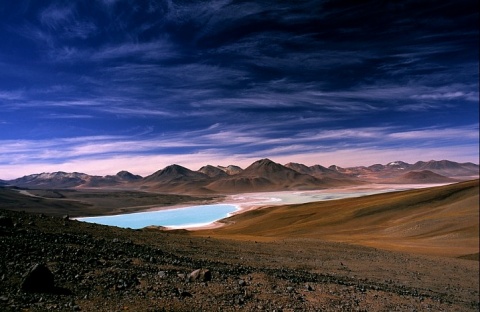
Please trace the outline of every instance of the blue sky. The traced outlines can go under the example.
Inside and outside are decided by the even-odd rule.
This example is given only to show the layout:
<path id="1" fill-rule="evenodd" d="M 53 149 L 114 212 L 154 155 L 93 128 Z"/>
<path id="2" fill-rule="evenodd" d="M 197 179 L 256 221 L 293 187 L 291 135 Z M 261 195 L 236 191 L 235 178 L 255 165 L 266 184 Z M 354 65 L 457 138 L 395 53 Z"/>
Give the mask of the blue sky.
<path id="1" fill-rule="evenodd" d="M 64 170 L 103 175 L 125 170 L 145 176 L 174 162 L 195 170 L 206 164 L 219 165 L 237 164 L 244 167 L 258 159 L 267 157 L 278 162 L 349 166 L 382 163 L 397 160 L 412 162 L 431 159 L 478 162 L 479 136 L 479 111 L 478 76 L 479 58 L 478 5 L 476 1 L 178 1 L 28 1 L 18 0 L 0 6 L 0 179 L 15 178 L 25 174 Z"/>

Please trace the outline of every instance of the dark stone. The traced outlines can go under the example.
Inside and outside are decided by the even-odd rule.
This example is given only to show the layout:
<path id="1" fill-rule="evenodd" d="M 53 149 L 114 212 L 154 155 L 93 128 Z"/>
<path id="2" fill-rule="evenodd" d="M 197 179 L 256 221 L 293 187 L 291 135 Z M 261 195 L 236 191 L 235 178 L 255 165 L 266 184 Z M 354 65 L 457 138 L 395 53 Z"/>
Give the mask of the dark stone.
<path id="1" fill-rule="evenodd" d="M 9 227 L 13 227 L 14 225 L 13 220 L 9 217 L 4 216 L 0 216 L 0 226 Z"/>
<path id="2" fill-rule="evenodd" d="M 210 281 L 212 277 L 211 274 L 210 270 L 206 269 L 199 269 L 192 271 L 188 276 L 188 280 L 191 281 L 201 281 L 203 282 Z"/>
<path id="3" fill-rule="evenodd" d="M 306 284 L 305 287 L 306 290 L 309 291 L 314 291 L 315 290 L 310 284 Z"/>
<path id="4" fill-rule="evenodd" d="M 177 276 L 181 279 L 185 279 L 186 277 L 186 275 L 182 273 L 178 273 Z"/>
<path id="5" fill-rule="evenodd" d="M 21 285 L 21 290 L 29 292 L 51 292 L 55 289 L 54 284 L 54 277 L 53 273 L 49 270 L 45 264 L 36 264 L 25 274 L 24 279 Z"/>
<path id="6" fill-rule="evenodd" d="M 190 292 L 186 291 L 182 291 L 180 294 L 180 296 L 184 298 L 187 297 L 192 297 L 192 294 Z"/>

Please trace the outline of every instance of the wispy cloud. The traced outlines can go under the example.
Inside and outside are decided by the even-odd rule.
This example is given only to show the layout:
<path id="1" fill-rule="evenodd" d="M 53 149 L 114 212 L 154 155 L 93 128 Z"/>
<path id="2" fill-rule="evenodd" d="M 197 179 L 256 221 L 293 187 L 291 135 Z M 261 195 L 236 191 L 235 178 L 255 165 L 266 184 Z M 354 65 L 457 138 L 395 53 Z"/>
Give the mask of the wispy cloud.
<path id="1" fill-rule="evenodd" d="M 19 100 L 23 99 L 24 95 L 24 91 L 17 90 L 15 91 L 1 91 L 0 89 L 0 100 L 9 100 L 7 101 L 14 100 Z"/>
<path id="2" fill-rule="evenodd" d="M 42 24 L 55 29 L 56 28 L 68 22 L 72 18 L 74 14 L 74 10 L 73 5 L 69 6 L 61 6 L 56 3 L 52 4 L 41 12 L 39 17 Z"/>
<path id="3" fill-rule="evenodd" d="M 456 139 L 454 140 L 474 139 L 478 140 L 479 136 L 479 124 L 455 128 L 432 128 L 415 130 L 389 133 L 389 137 L 396 139 L 411 140 L 409 139 L 418 140 L 423 140 L 428 139 L 435 140 Z"/>
<path id="4" fill-rule="evenodd" d="M 87 119 L 94 118 L 96 117 L 91 115 L 73 114 L 61 114 L 54 113 L 44 116 L 40 117 L 42 118 L 49 119 Z"/>
<path id="5" fill-rule="evenodd" d="M 112 60 L 128 59 L 135 58 L 139 60 L 160 61 L 166 61 L 175 57 L 181 56 L 177 50 L 175 50 L 171 42 L 162 39 L 158 39 L 150 42 L 126 42 L 119 44 L 112 44 L 93 49 L 82 49 L 72 46 L 65 46 L 52 50 L 49 54 L 49 59 L 56 62 L 102 62 Z M 86 29 L 89 25 L 83 25 L 82 28 L 77 28 L 73 31 L 77 31 L 79 35 L 81 31 Z"/>
<path id="6" fill-rule="evenodd" d="M 56 34 L 68 39 L 76 38 L 85 39 L 96 32 L 97 30 L 96 24 L 89 20 L 81 20 L 75 10 L 75 4 L 71 3 L 68 5 L 61 5 L 54 3 L 42 11 L 39 16 L 39 19 L 42 25 L 49 31 L 55 31 Z"/>
<path id="7" fill-rule="evenodd" d="M 134 56 L 141 59 L 155 59 L 166 60 L 166 59 L 177 55 L 172 46 L 170 42 L 162 40 L 158 40 L 153 42 L 139 43 L 128 43 L 120 45 L 115 46 L 111 46 L 104 48 L 99 51 L 94 53 L 92 56 L 93 59 L 102 61 L 102 60 L 118 58 L 123 57 L 130 57 Z"/>
<path id="8" fill-rule="evenodd" d="M 101 1 L 104 5 L 109 6 L 113 5 L 117 2 L 119 1 L 117 0 L 101 0 Z"/>
<path id="9" fill-rule="evenodd" d="M 361 157 L 395 156 L 394 150 L 417 152 L 421 148 L 435 155 L 441 150 L 461 153 L 460 158 L 478 154 L 478 30 L 474 4 L 450 1 L 434 6 L 410 1 L 400 4 L 363 3 L 353 6 L 334 1 L 308 1 L 300 3 L 213 1 L 202 2 L 152 1 L 130 5 L 123 1 L 104 0 L 93 3 L 55 1 L 18 6 L 10 17 L 9 7 L 0 13 L 5 26 L 0 33 L 7 45 L 0 53 L 0 100 L 1 126 L 10 128 L 0 135 L 0 164 L 25 167 L 29 163 L 72 166 L 82 161 L 103 166 L 109 158 L 127 166 L 129 160 L 157 160 L 159 164 L 174 158 L 196 163 L 219 159 L 234 160 L 239 163 L 259 157 L 269 157 L 294 161 L 324 159 L 335 154 L 353 161 L 355 152 Z"/>
<path id="10" fill-rule="evenodd" d="M 478 93 L 476 94 L 473 92 L 467 92 L 467 93 L 460 91 L 455 91 L 457 92 L 452 92 L 440 93 L 428 94 L 414 95 L 411 97 L 415 99 L 440 100 L 441 100 L 464 99 L 466 100 L 471 101 L 478 101 Z"/>
<path id="11" fill-rule="evenodd" d="M 402 145 L 402 152 L 409 143 L 416 141 L 429 141 L 419 145 L 422 149 L 436 151 L 440 156 L 440 152 L 450 150 L 449 144 L 438 145 L 439 141 L 466 146 L 470 146 L 474 140 L 478 140 L 478 124 L 468 127 L 441 129 L 421 129 L 413 131 L 397 131 L 391 128 L 366 128 L 346 130 L 342 129 L 336 130 L 320 131 L 316 133 L 299 133 L 289 138 L 285 137 L 274 138 L 275 133 L 270 133 L 264 129 L 225 127 L 221 125 L 216 125 L 199 131 L 171 133 L 167 136 L 153 137 L 148 139 L 132 136 L 99 136 L 64 139 L 32 141 L 2 141 L 0 162 L 4 165 L 18 165 L 25 163 L 52 162 L 56 163 L 60 160 L 71 162 L 77 159 L 97 159 L 113 157 L 117 158 L 150 157 L 154 155 L 178 155 L 178 149 L 183 149 L 186 155 L 198 154 L 202 151 L 215 151 L 216 157 L 210 155 L 211 159 L 220 159 L 225 155 L 238 155 L 250 160 L 256 157 L 280 157 L 291 155 L 307 155 L 313 153 L 317 155 L 328 154 L 335 152 L 343 153 L 347 150 L 358 149 L 364 153 L 371 152 L 370 157 L 376 158 L 373 151 L 378 150 L 384 150 L 383 154 L 390 153 Z M 379 149 L 378 145 L 387 146 Z M 463 141 L 457 140 L 459 136 Z"/>

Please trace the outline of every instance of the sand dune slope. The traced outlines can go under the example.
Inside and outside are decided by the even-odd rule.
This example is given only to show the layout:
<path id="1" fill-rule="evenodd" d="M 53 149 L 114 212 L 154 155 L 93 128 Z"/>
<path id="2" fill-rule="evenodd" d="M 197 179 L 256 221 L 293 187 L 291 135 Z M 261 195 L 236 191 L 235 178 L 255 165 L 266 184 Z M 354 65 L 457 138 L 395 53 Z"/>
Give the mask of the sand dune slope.
<path id="1" fill-rule="evenodd" d="M 382 194 L 350 199 L 294 205 L 272 207 L 251 211 L 225 219 L 226 227 L 196 232 L 192 235 L 207 235 L 237 239 L 262 240 L 293 238 L 315 238 L 325 240 L 346 242 L 386 249 L 449 256 L 456 256 L 478 254 L 479 248 L 479 180 L 474 180 L 440 187 Z"/>

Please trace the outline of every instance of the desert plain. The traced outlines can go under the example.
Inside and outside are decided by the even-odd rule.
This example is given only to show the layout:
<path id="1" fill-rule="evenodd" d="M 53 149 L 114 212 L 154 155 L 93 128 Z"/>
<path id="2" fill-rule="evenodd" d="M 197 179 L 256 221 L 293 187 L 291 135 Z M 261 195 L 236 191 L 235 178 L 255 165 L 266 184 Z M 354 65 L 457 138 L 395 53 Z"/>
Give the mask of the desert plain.
<path id="1" fill-rule="evenodd" d="M 473 180 L 440 186 L 305 204 L 255 207 L 219 221 L 220 226 L 190 230 L 171 230 L 155 227 L 133 230 L 75 221 L 70 217 L 88 214 L 94 215 L 147 210 L 154 206 L 185 205 L 223 201 L 226 197 L 213 195 L 166 195 L 133 191 L 79 190 L 31 190 L 27 192 L 6 188 L 1 189 L 0 247 L 2 251 L 0 266 L 1 293 L 0 306 L 1 311 L 413 311 L 479 311 L 479 181 Z M 22 288 L 29 271 L 37 264 L 44 264 L 54 275 L 54 284 L 38 291 L 27 291 Z"/>

